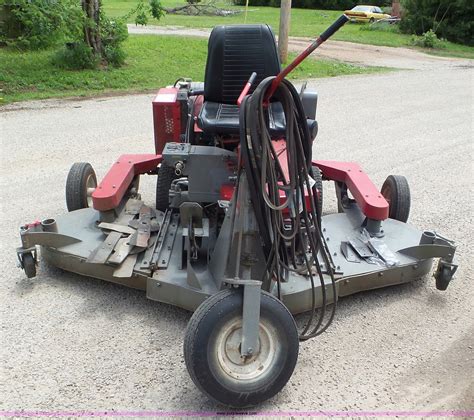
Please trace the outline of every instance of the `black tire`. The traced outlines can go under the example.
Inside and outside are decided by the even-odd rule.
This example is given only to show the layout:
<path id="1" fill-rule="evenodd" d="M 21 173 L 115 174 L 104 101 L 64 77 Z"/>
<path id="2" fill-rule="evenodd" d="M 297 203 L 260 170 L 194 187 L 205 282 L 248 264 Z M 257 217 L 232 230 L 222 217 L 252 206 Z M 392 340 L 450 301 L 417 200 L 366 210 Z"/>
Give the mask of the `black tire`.
<path id="1" fill-rule="evenodd" d="M 436 288 L 441 291 L 445 291 L 448 287 L 452 278 L 451 270 L 447 267 L 443 267 L 440 273 L 436 273 L 435 277 L 436 283 Z"/>
<path id="2" fill-rule="evenodd" d="M 22 257 L 23 268 L 27 277 L 32 278 L 36 276 L 36 263 L 34 258 L 32 254 L 28 253 L 24 253 Z"/>
<path id="3" fill-rule="evenodd" d="M 317 203 L 317 204 L 318 215 L 320 219 L 322 215 L 323 203 L 323 185 L 322 174 L 320 170 L 317 166 L 313 166 L 312 169 L 312 176 L 315 181 L 315 186 L 319 192 Z"/>
<path id="4" fill-rule="evenodd" d="M 88 196 L 88 188 L 93 188 L 97 187 L 97 178 L 94 170 L 90 164 L 86 162 L 75 162 L 72 166 L 68 174 L 66 185 L 66 202 L 68 211 L 72 211 L 89 207 L 90 193 Z"/>
<path id="5" fill-rule="evenodd" d="M 389 218 L 397 220 L 406 223 L 408 219 L 410 211 L 411 199 L 410 188 L 407 180 L 404 176 L 396 175 L 391 175 L 387 177 L 381 189 L 381 193 L 389 204 Z"/>
<path id="6" fill-rule="evenodd" d="M 236 343 L 240 337 L 232 334 L 240 334 L 239 324 L 242 316 L 242 290 L 224 290 L 210 297 L 200 305 L 189 321 L 184 342 L 184 355 L 187 368 L 194 383 L 202 392 L 220 403 L 234 407 L 246 407 L 258 404 L 277 394 L 286 384 L 290 378 L 297 362 L 299 345 L 297 328 L 292 315 L 280 301 L 266 292 L 262 292 L 261 298 L 259 350 L 246 360 L 241 358 Z M 248 369 L 247 376 L 256 375 L 252 378 L 243 378 L 244 374 L 239 374 L 239 369 Z M 263 349 L 276 348 L 275 352 L 266 354 Z M 234 344 L 225 346 L 222 344 L 230 342 Z M 228 336 L 221 337 L 225 332 L 229 332 Z M 229 369 L 227 373 L 223 366 Z"/>
<path id="7" fill-rule="evenodd" d="M 165 211 L 169 205 L 169 192 L 171 185 L 172 181 L 177 178 L 174 168 L 162 163 L 158 170 L 157 176 L 156 197 L 156 209 L 161 211 Z"/>
<path id="8" fill-rule="evenodd" d="M 339 183 L 335 182 L 336 190 L 337 205 L 338 213 L 344 213 L 344 202 L 350 203 L 350 199 L 347 195 L 347 186 L 343 183 Z"/>
<path id="9" fill-rule="evenodd" d="M 372 24 L 376 21 L 375 20 L 374 18 L 370 18 L 369 23 Z"/>

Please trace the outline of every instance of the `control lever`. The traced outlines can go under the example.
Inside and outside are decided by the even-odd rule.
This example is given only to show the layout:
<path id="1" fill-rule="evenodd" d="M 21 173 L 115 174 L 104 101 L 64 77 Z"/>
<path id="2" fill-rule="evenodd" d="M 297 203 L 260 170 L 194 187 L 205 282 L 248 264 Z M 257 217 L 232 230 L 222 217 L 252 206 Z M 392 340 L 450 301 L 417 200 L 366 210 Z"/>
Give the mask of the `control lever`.
<path id="1" fill-rule="evenodd" d="M 244 98 L 248 93 L 251 87 L 255 81 L 257 74 L 256 72 L 252 72 L 252 73 L 242 91 L 240 95 L 237 100 L 237 104 L 240 108 L 240 106 Z"/>

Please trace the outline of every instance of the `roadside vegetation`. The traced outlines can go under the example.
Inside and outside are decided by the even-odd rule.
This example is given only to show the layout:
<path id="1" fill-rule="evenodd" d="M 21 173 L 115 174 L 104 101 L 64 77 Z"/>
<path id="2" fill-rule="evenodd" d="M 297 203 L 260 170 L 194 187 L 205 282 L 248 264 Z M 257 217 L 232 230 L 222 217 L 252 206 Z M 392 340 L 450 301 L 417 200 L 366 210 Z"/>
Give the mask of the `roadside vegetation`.
<path id="1" fill-rule="evenodd" d="M 195 16 L 172 14 L 165 14 L 159 21 L 152 18 L 148 20 L 147 25 L 176 26 L 195 28 L 211 28 L 216 25 L 229 24 L 256 23 L 268 23 L 277 34 L 279 25 L 279 8 L 274 7 L 254 6 L 250 5 L 246 16 L 244 12 L 228 16 Z M 415 47 L 412 35 L 400 32 L 398 25 L 383 25 L 377 24 L 373 25 L 348 23 L 330 39 L 391 47 Z M 300 9 L 292 8 L 291 13 L 291 19 L 290 36 L 305 37 L 314 37 L 318 35 L 340 16 L 342 12 L 337 10 L 324 10 Z M 474 58 L 474 48 L 465 45 L 444 41 L 436 53 L 441 55 Z M 107 14 L 112 17 L 123 16 L 135 4 L 137 0 L 103 0 L 103 7 Z M 236 6 L 228 0 L 219 0 L 213 4 L 229 10 L 244 10 L 245 6 Z M 161 0 L 162 7 L 172 7 L 178 4 L 184 4 L 184 0 Z M 430 54 L 433 50 L 429 48 L 418 48 Z M 135 23 L 133 18 L 128 18 L 129 23 Z M 366 30 L 370 25 L 373 30 Z M 387 26 L 391 27 L 388 31 Z"/>
<path id="2" fill-rule="evenodd" d="M 69 70 L 59 68 L 52 63 L 55 49 L 21 52 L 10 49 L 0 49 L 0 70 L 1 104 L 17 101 L 58 97 L 87 96 L 110 93 L 154 91 L 163 86 L 173 84 L 178 77 L 189 77 L 198 81 L 203 81 L 207 50 L 207 41 L 203 39 L 169 36 L 138 35 L 129 37 L 122 46 L 127 56 L 126 63 L 120 68 Z M 305 61 L 292 75 L 293 79 L 302 79 L 354 74 L 363 74 L 387 70 L 381 68 L 369 67 L 361 67 L 333 61 L 309 59 Z M 290 54 L 290 59 L 295 56 Z"/>
<path id="3" fill-rule="evenodd" d="M 248 11 L 241 4 L 247 0 L 128 0 L 63 0 L 59 1 L 41 0 L 4 0 L 4 6 L 0 5 L 0 89 L 0 105 L 14 101 L 55 97 L 84 96 L 114 92 L 147 91 L 168 85 L 181 76 L 203 80 L 207 50 L 207 40 L 183 37 L 144 35 L 128 36 L 126 24 L 178 26 L 196 28 L 210 28 L 218 24 L 267 23 L 277 32 L 279 21 L 279 8 L 261 5 L 275 5 L 278 0 L 251 0 Z M 456 40 L 470 39 L 471 25 L 465 26 L 457 11 L 450 10 L 450 3 L 440 7 L 449 0 L 426 0 L 418 15 L 418 9 L 413 7 L 405 26 L 385 24 L 348 24 L 335 34 L 335 39 L 377 45 L 396 46 L 411 46 L 436 54 L 474 58 L 474 47 L 448 42 L 437 35 L 442 34 Z M 311 38 L 322 32 L 342 13 L 337 10 L 306 9 L 292 9 L 291 35 Z M 305 62 L 291 74 L 292 78 L 301 79 L 376 72 L 384 69 L 363 67 L 316 58 Z M 336 9 L 355 0 L 293 0 L 302 7 L 329 6 Z M 430 5 L 435 1 L 441 2 L 434 15 Z M 382 1 L 385 7 L 390 0 L 364 0 L 371 3 Z M 219 12 L 217 16 L 202 14 L 209 11 Z M 456 29 L 451 28 L 457 18 L 460 22 Z M 193 8 L 199 15 L 187 15 Z M 469 11 L 473 6 L 469 3 L 464 8 Z M 469 0 L 453 0 L 460 4 Z M 401 33 L 400 28 L 413 34 Z M 408 4 L 416 0 L 404 0 Z"/>

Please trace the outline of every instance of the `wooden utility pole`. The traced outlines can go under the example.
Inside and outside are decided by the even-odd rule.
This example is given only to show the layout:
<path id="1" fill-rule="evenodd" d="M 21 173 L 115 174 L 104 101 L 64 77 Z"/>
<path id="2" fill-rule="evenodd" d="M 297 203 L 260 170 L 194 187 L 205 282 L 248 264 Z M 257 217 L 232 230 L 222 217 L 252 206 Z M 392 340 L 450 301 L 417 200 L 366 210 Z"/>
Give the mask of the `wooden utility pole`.
<path id="1" fill-rule="evenodd" d="M 280 15 L 280 20 L 278 40 L 278 50 L 281 62 L 284 63 L 287 61 L 288 55 L 288 40 L 290 24 L 291 10 L 291 0 L 281 0 Z"/>
<path id="2" fill-rule="evenodd" d="M 401 15 L 400 4 L 400 0 L 393 0 L 392 3 L 391 15 L 394 16 L 399 17 L 400 19 Z"/>

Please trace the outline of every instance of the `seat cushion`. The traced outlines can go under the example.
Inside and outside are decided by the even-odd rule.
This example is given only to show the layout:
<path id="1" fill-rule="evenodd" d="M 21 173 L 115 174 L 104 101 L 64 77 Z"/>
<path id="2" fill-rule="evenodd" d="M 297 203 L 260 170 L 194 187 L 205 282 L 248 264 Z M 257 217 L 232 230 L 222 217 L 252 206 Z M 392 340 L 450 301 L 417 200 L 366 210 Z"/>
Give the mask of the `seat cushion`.
<path id="1" fill-rule="evenodd" d="M 257 77 L 249 93 L 265 78 L 269 76 L 274 76 L 280 72 L 280 64 L 274 36 L 268 25 L 230 25 L 226 26 L 216 26 L 211 33 L 208 45 L 208 53 L 205 74 L 204 96 L 206 101 L 231 104 L 235 104 L 240 94 L 252 72 L 257 72 Z"/>
<path id="2" fill-rule="evenodd" d="M 239 107 L 235 105 L 206 101 L 202 107 L 198 119 L 198 125 L 205 133 L 214 134 L 232 134 L 239 135 Z M 270 134 L 273 138 L 279 137 L 283 137 L 285 133 L 285 117 L 281 103 L 275 102 L 270 104 L 268 118 Z"/>

